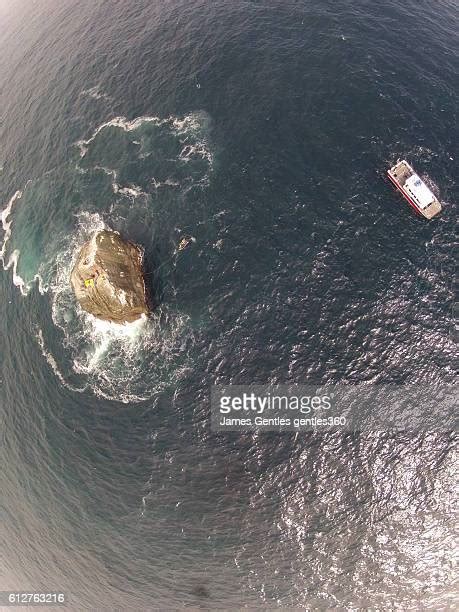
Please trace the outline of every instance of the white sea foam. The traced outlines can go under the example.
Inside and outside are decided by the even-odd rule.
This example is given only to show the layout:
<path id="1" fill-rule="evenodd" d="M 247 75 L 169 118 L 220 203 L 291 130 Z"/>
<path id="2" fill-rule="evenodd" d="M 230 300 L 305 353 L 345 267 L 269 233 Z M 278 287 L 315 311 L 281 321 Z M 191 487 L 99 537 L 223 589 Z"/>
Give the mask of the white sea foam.
<path id="1" fill-rule="evenodd" d="M 124 195 L 131 196 L 135 198 L 141 195 L 146 195 L 144 191 L 138 186 L 134 185 L 130 185 L 129 187 L 118 188 L 118 192 Z"/>
<path id="2" fill-rule="evenodd" d="M 101 321 L 79 310 L 78 315 L 81 330 L 68 339 L 74 355 L 73 368 L 76 373 L 85 376 L 94 393 L 98 396 L 127 403 L 143 401 L 162 389 L 167 381 L 164 377 L 164 366 L 173 356 L 176 346 L 181 344 L 180 336 L 187 336 L 188 332 L 186 326 L 187 318 L 179 315 L 175 316 L 174 326 L 169 333 L 164 333 L 157 318 L 143 317 L 135 322 L 122 325 Z M 179 368 L 172 373 L 173 380 L 181 374 Z"/>
<path id="3" fill-rule="evenodd" d="M 132 132 L 136 130 L 146 123 L 151 123 L 157 126 L 168 126 L 181 140 L 183 147 L 180 157 L 183 160 L 190 159 L 191 156 L 197 156 L 207 160 L 212 167 L 213 161 L 213 155 L 203 131 L 205 127 L 204 113 L 192 113 L 180 119 L 172 116 L 162 119 L 155 116 L 143 116 L 130 120 L 123 116 L 118 116 L 101 124 L 88 139 L 82 139 L 76 142 L 76 146 L 80 149 L 80 157 L 85 157 L 91 144 L 104 129 L 111 127 L 116 127 L 122 129 L 127 132 Z M 197 140 L 191 143 L 188 140 L 192 134 Z M 133 140 L 133 144 L 139 144 L 139 140 Z"/>
<path id="4" fill-rule="evenodd" d="M 134 198 L 141 196 L 145 196 L 148 194 L 139 186 L 131 183 L 125 186 L 121 187 L 118 182 L 118 178 L 116 170 L 107 168 L 103 166 L 98 165 L 94 168 L 102 171 L 112 178 L 112 188 L 114 193 L 123 195 Z M 168 179 L 163 182 L 157 181 L 155 177 L 151 177 L 150 182 L 156 190 L 157 189 L 163 186 L 180 186 L 179 182 Z M 87 172 L 85 169 L 83 172 Z"/>
<path id="5" fill-rule="evenodd" d="M 136 129 L 146 122 L 151 122 L 157 125 L 161 125 L 167 122 L 169 120 L 156 117 L 145 116 L 137 118 L 131 121 L 127 120 L 127 118 L 122 116 L 118 116 L 103 123 L 97 127 L 92 136 L 87 139 L 82 139 L 76 142 L 76 144 L 80 150 L 80 156 L 84 157 L 88 151 L 88 147 L 105 128 L 112 127 L 117 127 L 129 132 Z"/>
<path id="6" fill-rule="evenodd" d="M 12 274 L 13 284 L 18 287 L 22 295 L 26 296 L 30 287 L 18 273 L 18 264 L 20 253 L 20 249 L 14 249 L 10 254 L 8 258 L 6 254 L 7 250 L 7 244 L 11 237 L 13 221 L 10 218 L 13 208 L 16 203 L 23 195 L 23 191 L 17 190 L 9 201 L 6 207 L 1 211 L 1 220 L 4 236 L 1 249 L 0 250 L 0 258 L 2 262 L 3 269 L 6 271 L 12 269 Z M 38 279 L 40 284 L 41 278 L 37 273 L 33 280 Z"/>
<path id="7" fill-rule="evenodd" d="M 6 251 L 6 247 L 7 243 L 10 238 L 11 234 L 12 220 L 9 220 L 10 215 L 15 204 L 23 195 L 23 191 L 17 190 L 9 201 L 6 207 L 2 210 L 1 214 L 1 218 L 2 226 L 4 233 L 4 238 L 2 243 L 2 247 L 0 251 L 0 257 L 4 265 L 4 258 Z"/>
<path id="8" fill-rule="evenodd" d="M 46 348 L 42 330 L 38 327 L 35 334 L 35 337 L 39 345 L 43 355 L 51 368 L 53 372 L 62 384 L 64 386 L 69 389 L 73 391 L 79 392 L 83 392 L 87 387 L 86 385 L 80 388 L 74 386 L 69 384 L 61 372 L 55 359 L 53 355 Z"/>
<path id="9" fill-rule="evenodd" d="M 133 184 L 129 184 L 128 186 L 121 187 L 117 181 L 118 179 L 116 170 L 104 167 L 105 166 L 96 165 L 93 169 L 99 170 L 111 177 L 112 181 L 112 189 L 115 194 L 121 193 L 119 194 L 135 197 L 146 194 L 141 187 Z M 83 172 L 87 173 L 87 170 L 83 170 Z"/>
<path id="10" fill-rule="evenodd" d="M 111 97 L 100 89 L 100 85 L 97 85 L 90 88 L 81 91 L 79 95 L 82 96 L 86 96 L 97 100 L 102 99 L 109 100 L 112 98 Z"/>

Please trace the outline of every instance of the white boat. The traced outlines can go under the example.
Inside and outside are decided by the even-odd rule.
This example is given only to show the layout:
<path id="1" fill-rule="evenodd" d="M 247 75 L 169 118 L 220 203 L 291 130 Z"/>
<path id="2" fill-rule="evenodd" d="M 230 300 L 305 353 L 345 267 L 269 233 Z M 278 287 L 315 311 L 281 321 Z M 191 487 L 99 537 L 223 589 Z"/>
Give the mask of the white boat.
<path id="1" fill-rule="evenodd" d="M 410 204 L 417 212 L 426 218 L 430 219 L 439 213 L 442 208 L 440 203 L 437 198 L 425 183 L 416 173 L 406 160 L 400 161 L 387 172 L 389 178 Z"/>

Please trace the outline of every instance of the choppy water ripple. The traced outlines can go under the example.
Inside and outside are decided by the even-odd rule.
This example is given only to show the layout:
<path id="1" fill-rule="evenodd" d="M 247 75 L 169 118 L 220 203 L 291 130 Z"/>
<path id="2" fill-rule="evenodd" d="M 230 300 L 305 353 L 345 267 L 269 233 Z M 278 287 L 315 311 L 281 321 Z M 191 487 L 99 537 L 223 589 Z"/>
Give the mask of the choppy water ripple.
<path id="1" fill-rule="evenodd" d="M 434 389 L 455 381 L 454 258 L 457 187 L 457 8 L 453 2 L 332 2 L 175 0 L 171 2 L 55 3 L 42 0 L 32 8 L 13 0 L 7 8 L 0 1 L 0 127 L 1 277 L 0 389 L 2 517 L 0 585 L 3 589 L 61 588 L 69 593 L 71 609 L 274 608 L 440 610 L 456 607 L 453 564 L 457 461 L 454 435 L 377 432 L 371 435 L 213 435 L 209 429 L 209 386 L 213 383 L 430 383 Z M 79 247 L 95 228 L 111 227 L 144 247 L 151 286 L 160 305 L 152 318 L 123 328 L 99 324 L 77 307 L 67 279 Z M 417 218 L 384 180 L 384 170 L 399 157 L 408 158 L 444 202 L 443 214 L 429 224 Z M 184 233 L 196 239 L 189 249 L 177 256 L 177 244 Z"/>

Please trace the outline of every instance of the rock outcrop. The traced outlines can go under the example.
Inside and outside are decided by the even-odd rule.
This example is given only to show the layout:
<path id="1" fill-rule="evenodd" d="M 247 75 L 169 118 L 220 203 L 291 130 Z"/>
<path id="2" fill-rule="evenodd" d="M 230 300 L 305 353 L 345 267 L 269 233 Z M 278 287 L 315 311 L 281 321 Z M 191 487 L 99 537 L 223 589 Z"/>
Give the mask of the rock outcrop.
<path id="1" fill-rule="evenodd" d="M 90 241 L 84 244 L 78 256 L 77 261 L 71 273 L 71 282 L 77 299 L 83 309 L 100 319 L 121 324 L 134 321 L 149 311 L 146 295 L 142 265 L 143 257 L 142 250 L 136 245 L 122 239 L 118 233 L 111 231 L 103 230 L 94 234 Z"/>

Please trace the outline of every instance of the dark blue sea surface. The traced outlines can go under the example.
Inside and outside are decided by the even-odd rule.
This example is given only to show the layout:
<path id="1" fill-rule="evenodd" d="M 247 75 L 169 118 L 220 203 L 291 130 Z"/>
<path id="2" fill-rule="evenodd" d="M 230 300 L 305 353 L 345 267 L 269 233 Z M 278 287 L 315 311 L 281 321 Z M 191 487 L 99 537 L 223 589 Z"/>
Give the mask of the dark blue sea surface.
<path id="1" fill-rule="evenodd" d="M 215 0 L 9 0 L 0 2 L 0 207 L 2 211 L 0 295 L 0 411 L 1 513 L 0 590 L 66 591 L 71 609 L 126 610 L 197 608 L 450 609 L 456 605 L 453 566 L 457 465 L 454 434 L 405 432 L 214 435 L 209 428 L 211 384 L 423 383 L 438 389 L 455 382 L 454 290 L 458 141 L 459 12 L 456 0 Z M 149 319 L 120 329 L 94 320 L 76 305 L 68 277 L 79 248 L 96 229 L 111 228 L 144 247 L 150 286 L 160 306 Z M 385 170 L 399 158 L 406 158 L 440 196 L 444 212 L 430 223 L 418 217 L 384 179 Z M 184 234 L 195 241 L 181 253 L 176 248 Z"/>

